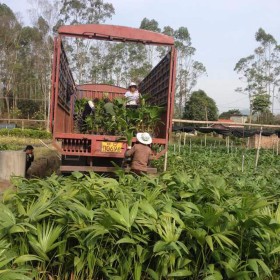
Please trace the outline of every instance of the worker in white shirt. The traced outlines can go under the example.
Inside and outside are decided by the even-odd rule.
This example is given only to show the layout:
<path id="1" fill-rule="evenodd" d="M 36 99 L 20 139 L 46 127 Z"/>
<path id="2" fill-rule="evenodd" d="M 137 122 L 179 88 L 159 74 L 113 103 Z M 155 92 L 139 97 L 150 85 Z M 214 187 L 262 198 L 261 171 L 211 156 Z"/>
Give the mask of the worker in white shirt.
<path id="1" fill-rule="evenodd" d="M 126 102 L 126 108 L 130 108 L 135 109 L 139 107 L 139 100 L 141 96 L 142 95 L 138 92 L 138 88 L 136 84 L 137 83 L 131 82 L 128 88 L 128 90 L 125 94 Z"/>

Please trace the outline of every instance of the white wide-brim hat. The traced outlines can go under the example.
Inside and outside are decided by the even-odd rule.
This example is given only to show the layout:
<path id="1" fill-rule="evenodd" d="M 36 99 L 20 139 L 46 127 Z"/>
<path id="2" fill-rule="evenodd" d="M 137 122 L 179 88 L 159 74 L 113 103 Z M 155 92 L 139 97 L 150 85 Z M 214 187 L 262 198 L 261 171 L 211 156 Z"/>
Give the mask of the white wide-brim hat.
<path id="1" fill-rule="evenodd" d="M 128 88 L 132 87 L 136 87 L 137 89 L 137 84 L 133 82 L 131 82 Z"/>
<path id="2" fill-rule="evenodd" d="M 143 132 L 145 133 L 137 133 L 136 137 L 137 139 L 140 143 L 148 145 L 152 143 L 152 138 L 149 133 Z"/>

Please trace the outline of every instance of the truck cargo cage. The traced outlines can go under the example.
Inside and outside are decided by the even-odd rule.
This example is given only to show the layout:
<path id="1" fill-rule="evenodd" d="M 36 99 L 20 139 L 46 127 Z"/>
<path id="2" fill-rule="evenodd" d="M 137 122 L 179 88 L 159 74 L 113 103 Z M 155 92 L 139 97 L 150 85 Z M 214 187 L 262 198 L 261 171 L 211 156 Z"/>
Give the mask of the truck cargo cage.
<path id="1" fill-rule="evenodd" d="M 143 94 L 147 94 L 148 98 L 147 102 L 152 105 L 161 106 L 165 108 L 164 112 L 161 115 L 161 121 L 157 128 L 158 134 L 153 140 L 152 146 L 157 148 L 153 157 L 156 159 L 165 154 L 172 127 L 172 120 L 174 101 L 176 69 L 176 50 L 174 46 L 174 40 L 172 37 L 162 34 L 145 30 L 120 26 L 91 24 L 90 25 L 61 26 L 58 31 L 58 35 L 55 39 L 52 73 L 52 85 L 50 119 L 50 128 L 52 132 L 54 145 L 61 154 L 63 159 L 61 169 L 62 172 L 79 171 L 93 171 L 104 172 L 113 171 L 112 161 L 119 165 L 123 159 L 128 144 L 118 136 L 114 135 L 105 135 L 83 134 L 74 130 L 74 109 L 75 103 L 78 99 L 85 98 L 92 100 L 96 98 L 101 99 L 105 91 L 110 100 L 124 96 L 127 89 L 116 85 L 98 84 L 88 84 L 76 85 L 72 74 L 63 44 L 63 37 L 71 37 L 132 43 L 138 43 L 152 45 L 160 45 L 168 47 L 168 52 L 165 56 L 139 84 L 139 91 Z M 135 136 L 131 142 L 136 143 Z M 150 172 L 155 172 L 155 169 L 149 169 Z"/>

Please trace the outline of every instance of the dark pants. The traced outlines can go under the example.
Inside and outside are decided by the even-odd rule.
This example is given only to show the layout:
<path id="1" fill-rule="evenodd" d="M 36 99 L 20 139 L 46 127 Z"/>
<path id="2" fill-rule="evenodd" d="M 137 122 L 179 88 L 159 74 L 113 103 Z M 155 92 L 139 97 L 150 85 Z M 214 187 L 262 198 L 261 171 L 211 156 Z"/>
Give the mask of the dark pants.
<path id="1" fill-rule="evenodd" d="M 126 108 L 129 109 L 138 109 L 139 107 L 139 105 L 126 105 Z"/>

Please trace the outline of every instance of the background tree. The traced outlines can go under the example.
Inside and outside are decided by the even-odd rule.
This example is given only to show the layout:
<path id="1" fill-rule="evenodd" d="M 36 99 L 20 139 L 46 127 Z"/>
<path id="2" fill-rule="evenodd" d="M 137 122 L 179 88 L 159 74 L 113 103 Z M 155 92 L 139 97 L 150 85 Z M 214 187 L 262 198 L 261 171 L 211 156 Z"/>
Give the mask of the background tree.
<path id="1" fill-rule="evenodd" d="M 260 123 L 268 124 L 273 123 L 273 115 L 269 109 L 269 108 L 271 104 L 270 97 L 268 94 L 264 94 L 258 93 L 260 94 L 255 95 L 253 100 L 252 103 L 252 108 L 253 112 L 257 117 L 257 122 Z"/>
<path id="2" fill-rule="evenodd" d="M 111 3 L 105 2 L 102 0 L 77 0 L 73 1 L 63 0 L 60 5 L 60 15 L 59 19 L 56 24 L 55 29 L 62 25 L 93 24 L 104 23 L 108 19 L 110 19 L 115 12 L 113 5 Z M 68 38 L 66 42 L 67 44 L 67 51 L 69 55 L 70 64 L 75 78 L 78 84 L 89 82 L 90 75 L 90 71 L 87 70 L 93 67 L 89 64 L 91 63 L 92 59 L 90 59 L 92 50 L 96 51 L 96 48 L 102 55 L 102 50 L 106 49 L 106 42 L 95 42 L 91 40 L 86 40 L 78 38 L 71 39 Z"/>
<path id="3" fill-rule="evenodd" d="M 20 116 L 18 117 L 25 118 L 31 118 L 37 114 L 39 114 L 40 110 L 40 105 L 38 102 L 31 100 L 21 100 L 21 102 L 19 102 L 17 107 L 20 111 Z"/>
<path id="4" fill-rule="evenodd" d="M 240 59 L 235 66 L 234 70 L 240 75 L 240 80 L 245 82 L 245 86 L 239 88 L 235 90 L 247 94 L 249 98 L 250 104 L 250 117 L 253 113 L 253 100 L 255 100 L 257 95 L 260 95 L 260 99 L 263 99 L 263 94 L 268 95 L 270 101 L 272 114 L 274 109 L 274 104 L 275 98 L 279 92 L 280 80 L 280 48 L 277 42 L 274 37 L 270 34 L 265 32 L 262 28 L 259 28 L 255 35 L 256 40 L 260 45 L 255 49 L 253 54 L 246 57 Z"/>
<path id="5" fill-rule="evenodd" d="M 20 110 L 21 104 L 27 100 L 30 102 L 38 102 L 38 109 L 36 113 L 40 111 L 42 116 L 46 119 L 48 114 L 47 110 L 49 101 L 51 66 L 53 43 L 51 32 L 51 28 L 44 18 L 40 16 L 34 22 L 34 26 L 22 26 L 13 13 L 7 6 L 0 4 L 1 13 L 0 20 L 0 25 L 6 26 L 0 30 L 0 51 L 1 55 L 0 60 L 1 67 L 0 71 L 1 83 L 1 95 L 6 101 L 5 111 L 1 112 L 10 116 L 10 110 L 15 111 L 17 116 L 21 116 L 24 118 L 31 118 L 35 112 L 30 112 L 26 114 Z"/>
<path id="6" fill-rule="evenodd" d="M 253 113 L 263 113 L 269 110 L 269 107 L 271 103 L 270 98 L 271 97 L 267 94 L 256 94 L 252 102 L 252 105 Z"/>
<path id="7" fill-rule="evenodd" d="M 176 30 L 169 26 L 163 27 L 162 32 L 157 21 L 153 19 L 150 20 L 146 18 L 144 18 L 141 23 L 140 28 L 152 31 L 159 32 L 161 31 L 164 35 L 173 36 L 175 40 L 175 44 L 177 51 L 177 68 L 176 91 L 176 97 L 175 101 L 176 105 L 176 109 L 175 113 L 179 118 L 183 115 L 184 105 L 188 99 L 192 90 L 197 83 L 198 78 L 205 74 L 206 74 L 206 68 L 201 62 L 194 60 L 194 57 L 196 50 L 192 45 L 190 34 L 187 27 L 180 27 Z M 162 58 L 166 53 L 166 48 L 161 47 L 157 47 L 156 51 L 157 53 L 156 57 Z M 149 60 L 150 62 L 154 60 L 155 55 L 149 51 Z"/>
<path id="8" fill-rule="evenodd" d="M 31 6 L 29 10 L 32 26 L 24 26 L 10 8 L 4 4 L 0 4 L 0 115 L 7 117 L 13 115 L 29 118 L 42 117 L 48 120 L 48 112 L 50 96 L 50 87 L 53 46 L 53 38 L 58 27 L 63 24 L 80 24 L 103 23 L 110 19 L 115 12 L 113 5 L 105 0 L 76 0 L 72 1 L 66 0 L 30 0 Z M 128 44 L 112 42 L 107 42 L 72 38 L 64 40 L 68 58 L 76 83 L 107 83 L 126 87 L 130 81 L 140 82 L 167 52 L 168 47 L 147 46 L 139 44 Z M 181 27 L 176 30 L 169 26 L 161 28 L 158 22 L 153 19 L 144 18 L 140 24 L 140 28 L 162 33 L 174 37 L 178 51 L 176 95 L 177 115 L 182 115 L 183 105 L 188 99 L 191 91 L 196 84 L 198 79 L 206 70 L 202 63 L 198 62 L 194 59 L 195 49 L 192 45 L 190 35 L 186 27 Z M 24 107 L 30 102 L 30 110 Z"/>
<path id="9" fill-rule="evenodd" d="M 219 116 L 219 118 L 224 119 L 228 119 L 232 116 L 237 115 L 242 115 L 239 109 L 231 109 L 225 112 L 222 112 Z"/>
<path id="10" fill-rule="evenodd" d="M 207 95 L 203 90 L 197 90 L 199 91 L 194 91 L 191 95 L 189 99 L 186 103 L 185 108 L 184 118 L 192 120 L 203 120 L 210 121 L 217 120 L 218 116 L 218 109 L 214 100 L 208 96 Z"/>
<path id="11" fill-rule="evenodd" d="M 195 54 L 196 50 L 192 45 L 191 38 L 188 29 L 185 27 L 181 27 L 173 33 L 176 41 L 175 44 L 178 52 L 177 71 L 176 96 L 177 105 L 178 109 L 178 117 L 182 116 L 184 105 L 188 99 L 192 90 L 197 83 L 198 78 L 206 73 L 206 68 L 202 63 L 197 61 L 193 58 Z"/>
<path id="12" fill-rule="evenodd" d="M 149 19 L 145 17 L 141 22 L 139 28 L 155 32 L 161 32 L 161 28 L 159 27 L 159 23 L 154 19 L 149 20 Z M 159 56 L 159 52 L 164 52 L 164 56 L 166 53 L 165 48 L 163 47 L 157 47 L 156 50 L 154 46 L 146 46 L 148 57 L 149 64 L 153 65 L 155 60 L 158 60 Z M 160 59 L 162 56 L 161 54 L 161 56 Z"/>
<path id="13" fill-rule="evenodd" d="M 13 85 L 17 80 L 17 74 L 20 67 L 19 60 L 19 49 L 18 45 L 20 37 L 21 26 L 12 10 L 6 5 L 0 3 L 0 68 L 1 90 L 1 102 L 4 101 L 5 105 L 3 106 L 9 117 L 10 115 L 10 111 L 16 104 L 12 104 L 13 98 Z"/>

